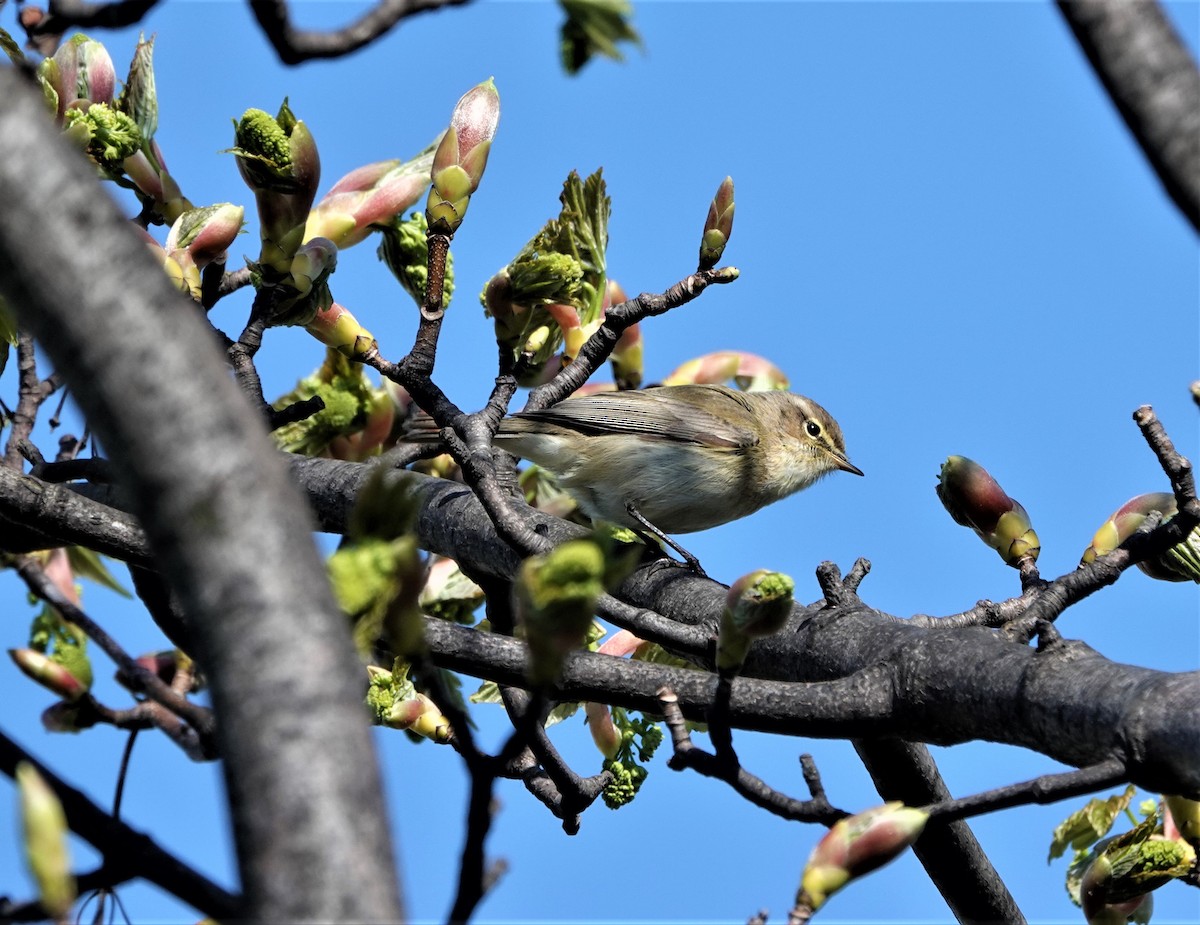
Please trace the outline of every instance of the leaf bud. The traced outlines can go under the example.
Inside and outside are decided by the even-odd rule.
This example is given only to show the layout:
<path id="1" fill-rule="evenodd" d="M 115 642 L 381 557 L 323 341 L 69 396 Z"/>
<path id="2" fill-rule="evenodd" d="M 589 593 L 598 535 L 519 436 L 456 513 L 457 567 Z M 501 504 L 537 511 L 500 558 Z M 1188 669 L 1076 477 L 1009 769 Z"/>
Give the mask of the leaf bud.
<path id="1" fill-rule="evenodd" d="M 1024 507 L 1007 495 L 987 470 L 972 460 L 961 456 L 950 456 L 941 467 L 937 494 L 950 516 L 959 524 L 972 528 L 986 544 L 997 551 L 1007 564 L 1016 568 L 1026 558 L 1036 561 L 1040 548 L 1040 543 Z"/>
<path id="2" fill-rule="evenodd" d="M 1139 495 L 1126 502 L 1098 529 L 1081 559 L 1082 566 L 1116 549 L 1137 531 L 1151 513 L 1158 512 L 1162 515 L 1162 522 L 1166 523 L 1177 514 L 1176 500 L 1171 493 L 1158 492 Z M 1200 582 L 1200 528 L 1195 528 L 1182 541 L 1158 556 L 1137 563 L 1137 567 L 1152 578 L 1168 581 L 1189 581 Z"/>
<path id="3" fill-rule="evenodd" d="M 421 590 L 418 603 L 422 611 L 433 617 L 462 624 L 474 623 L 473 613 L 484 603 L 484 591 L 463 573 L 457 562 L 452 559 L 440 556 L 432 556 L 430 562 L 424 586 Z"/>
<path id="4" fill-rule="evenodd" d="M 68 830 L 66 818 L 62 805 L 57 796 L 32 764 L 21 760 L 16 767 L 15 775 L 19 793 L 25 851 L 28 865 L 38 886 L 39 900 L 47 913 L 55 919 L 64 920 L 77 896 L 75 879 L 72 874 L 67 840 Z"/>
<path id="5" fill-rule="evenodd" d="M 727 176 L 721 184 L 710 205 L 703 232 L 700 248 L 698 269 L 702 271 L 710 269 L 715 266 L 720 259 L 731 234 L 734 215 L 734 188 L 732 178 Z"/>
<path id="6" fill-rule="evenodd" d="M 592 702 L 586 702 L 585 707 L 585 718 L 594 743 L 606 759 L 615 759 L 620 750 L 623 740 L 622 734 L 613 721 L 610 708 L 604 704 Z"/>
<path id="7" fill-rule="evenodd" d="M 829 897 L 853 880 L 874 870 L 898 856 L 921 835 L 929 815 L 923 811 L 906 807 L 897 800 L 837 821 L 817 844 L 810 856 L 803 873 L 797 904 L 806 903 L 814 911 L 823 906 Z"/>
<path id="8" fill-rule="evenodd" d="M 591 540 L 573 540 L 559 546 L 544 555 L 530 557 L 522 564 L 514 590 L 519 618 L 524 628 L 530 652 L 529 675 L 534 684 L 548 685 L 556 679 L 566 654 L 581 645 L 592 622 L 597 599 L 604 590 L 605 562 L 599 546 Z"/>
<path id="9" fill-rule="evenodd" d="M 431 233 L 453 236 L 463 219 L 471 196 L 476 190 L 482 177 L 500 114 L 499 97 L 494 81 L 490 78 L 463 95 L 455 106 L 448 131 L 443 135 L 434 155 L 431 171 L 432 186 L 427 200 L 426 215 Z"/>
<path id="10" fill-rule="evenodd" d="M 211 263 L 224 263 L 226 252 L 240 232 L 243 224 L 244 208 L 228 203 L 223 203 L 185 211 L 173 223 L 167 237 L 165 247 L 166 258 L 174 263 L 167 271 L 174 279 L 177 273 L 194 299 L 200 299 L 200 274 Z"/>
<path id="11" fill-rule="evenodd" d="M 91 684 L 90 671 L 86 680 L 78 677 L 65 665 L 42 652 L 32 648 L 8 649 L 10 656 L 19 669 L 27 676 L 66 701 L 76 701 L 87 692 Z"/>
<path id="12" fill-rule="evenodd" d="M 721 384 L 731 381 L 742 391 L 760 391 L 789 388 L 790 384 L 788 377 L 779 367 L 760 356 L 742 351 L 718 351 L 687 361 L 671 373 L 664 381 L 664 385 L 695 384 Z"/>
<path id="13" fill-rule="evenodd" d="M 722 614 L 717 646 L 717 668 L 723 671 L 737 670 L 743 663 L 753 640 L 776 633 L 784 626 L 793 608 L 794 581 L 786 574 L 760 569 L 742 576 L 729 589 Z"/>
<path id="14" fill-rule="evenodd" d="M 353 360 L 361 359 L 373 348 L 377 346 L 374 336 L 360 324 L 350 311 L 335 301 L 326 309 L 319 309 L 313 318 L 304 328 L 323 343 Z"/>
<path id="15" fill-rule="evenodd" d="M 318 236 L 329 238 L 341 249 L 360 243 L 378 226 L 389 224 L 414 204 L 429 185 L 434 149 L 429 148 L 407 162 L 396 159 L 371 164 L 360 167 L 341 178 L 310 212 L 306 224 L 305 239 Z"/>
<path id="16" fill-rule="evenodd" d="M 53 102 L 58 119 L 62 120 L 67 110 L 74 108 L 86 110 L 92 104 L 107 104 L 112 102 L 116 80 L 115 70 L 111 58 L 103 45 L 80 32 L 61 45 L 52 57 L 47 59 L 39 66 L 38 75 L 47 98 Z"/>

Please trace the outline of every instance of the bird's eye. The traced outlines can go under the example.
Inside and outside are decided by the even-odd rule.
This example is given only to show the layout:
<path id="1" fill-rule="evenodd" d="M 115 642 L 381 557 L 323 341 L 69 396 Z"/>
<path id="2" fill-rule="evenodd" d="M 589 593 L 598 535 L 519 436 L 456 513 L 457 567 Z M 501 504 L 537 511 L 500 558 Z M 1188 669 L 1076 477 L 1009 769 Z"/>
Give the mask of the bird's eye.
<path id="1" fill-rule="evenodd" d="M 813 438 L 817 438 L 821 435 L 822 431 L 820 424 L 811 419 L 805 422 L 805 428 L 808 435 Z"/>

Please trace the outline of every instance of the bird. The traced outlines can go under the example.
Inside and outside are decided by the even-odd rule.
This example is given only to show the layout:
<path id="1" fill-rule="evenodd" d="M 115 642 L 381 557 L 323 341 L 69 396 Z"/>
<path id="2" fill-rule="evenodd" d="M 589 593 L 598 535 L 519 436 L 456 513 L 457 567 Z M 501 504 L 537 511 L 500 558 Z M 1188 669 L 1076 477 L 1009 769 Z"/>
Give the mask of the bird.
<path id="1" fill-rule="evenodd" d="M 689 384 L 595 393 L 565 400 L 549 408 L 519 412 L 503 418 L 493 441 L 496 446 L 550 471 L 588 517 L 652 535 L 668 544 L 702 575 L 697 558 L 667 536 L 704 530 L 741 518 L 805 488 L 835 470 L 864 475 L 847 457 L 843 435 L 836 419 L 812 399 L 784 390 L 744 392 L 716 384 Z M 437 439 L 430 420 L 409 437 L 421 441 Z"/>

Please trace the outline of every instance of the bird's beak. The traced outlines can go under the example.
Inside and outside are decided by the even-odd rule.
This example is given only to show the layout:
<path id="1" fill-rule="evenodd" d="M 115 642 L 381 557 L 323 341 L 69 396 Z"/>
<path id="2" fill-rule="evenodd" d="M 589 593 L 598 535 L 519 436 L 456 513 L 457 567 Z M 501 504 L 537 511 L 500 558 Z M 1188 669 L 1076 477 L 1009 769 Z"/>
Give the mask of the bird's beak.
<path id="1" fill-rule="evenodd" d="M 837 456 L 836 461 L 837 469 L 859 476 L 864 476 L 863 472 L 846 458 L 842 456 Z"/>

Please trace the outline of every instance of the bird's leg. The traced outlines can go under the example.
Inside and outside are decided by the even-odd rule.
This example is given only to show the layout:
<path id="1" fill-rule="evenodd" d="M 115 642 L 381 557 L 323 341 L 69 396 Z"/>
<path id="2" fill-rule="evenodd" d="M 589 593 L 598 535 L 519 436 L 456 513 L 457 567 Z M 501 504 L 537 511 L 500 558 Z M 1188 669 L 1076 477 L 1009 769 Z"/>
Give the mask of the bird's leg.
<path id="1" fill-rule="evenodd" d="M 708 578 L 697 557 L 681 546 L 642 515 L 633 502 L 627 502 L 625 506 L 627 513 L 638 522 L 646 533 L 664 543 L 677 552 L 684 560 L 684 564 L 695 572 L 701 577 Z"/>

